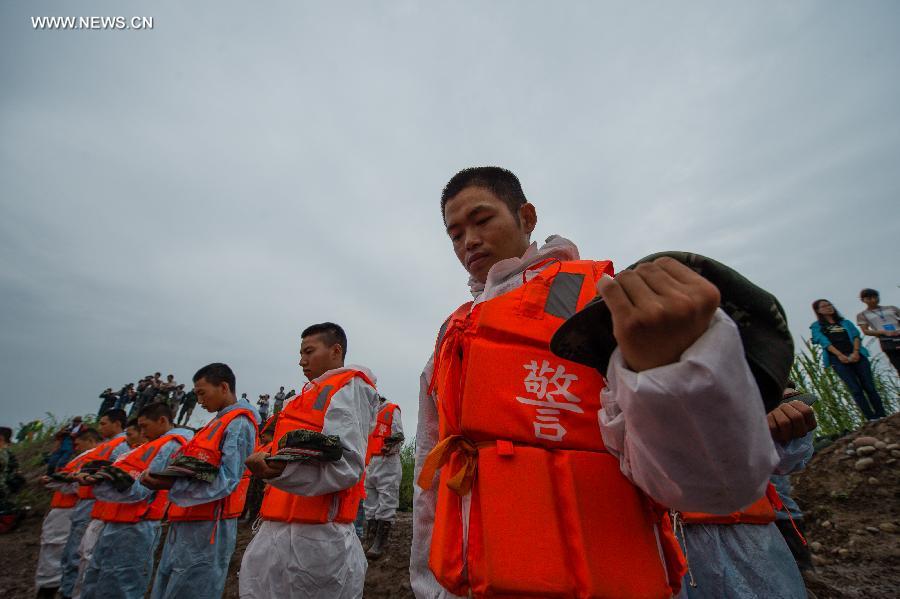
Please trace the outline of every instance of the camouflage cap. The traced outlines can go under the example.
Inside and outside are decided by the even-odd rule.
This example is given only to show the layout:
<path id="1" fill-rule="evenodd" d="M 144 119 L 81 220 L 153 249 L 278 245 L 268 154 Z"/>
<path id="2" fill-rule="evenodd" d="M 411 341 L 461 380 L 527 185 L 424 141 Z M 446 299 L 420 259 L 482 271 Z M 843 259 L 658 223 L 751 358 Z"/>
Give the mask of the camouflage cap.
<path id="1" fill-rule="evenodd" d="M 121 492 L 127 491 L 134 485 L 135 479 L 123 470 L 113 465 L 108 465 L 103 467 L 92 475 L 96 479 L 100 481 L 105 481 L 110 483 L 116 491 Z"/>
<path id="2" fill-rule="evenodd" d="M 200 481 L 210 483 L 214 482 L 218 475 L 219 471 L 219 467 L 194 457 L 189 456 L 179 455 L 173 462 L 160 473 L 152 473 L 156 476 L 170 477 L 193 478 Z"/>
<path id="3" fill-rule="evenodd" d="M 306 461 L 313 459 L 320 461 L 337 461 L 342 457 L 343 449 L 339 437 L 334 435 L 325 435 L 319 432 L 303 429 L 287 432 L 280 440 L 278 445 L 279 451 L 274 455 L 269 457 L 266 461 Z"/>
<path id="4" fill-rule="evenodd" d="M 104 460 L 98 459 L 96 460 L 91 460 L 87 462 L 80 468 L 80 472 L 88 474 L 92 474 L 103 468 L 112 464 L 111 460 Z"/>
<path id="5" fill-rule="evenodd" d="M 702 255 L 684 252 L 668 251 L 647 256 L 626 269 L 633 269 L 640 264 L 650 262 L 665 256 L 670 257 L 687 266 L 714 284 L 720 292 L 722 309 L 738 326 L 747 362 L 760 390 L 767 413 L 780 403 L 793 359 L 793 342 L 788 329 L 785 312 L 775 296 L 759 287 L 731 268 Z M 610 358 L 617 345 L 613 332 L 611 313 L 603 300 L 598 296 L 565 322 L 555 333 L 550 344 L 551 351 L 559 357 L 594 367 L 605 375 Z"/>

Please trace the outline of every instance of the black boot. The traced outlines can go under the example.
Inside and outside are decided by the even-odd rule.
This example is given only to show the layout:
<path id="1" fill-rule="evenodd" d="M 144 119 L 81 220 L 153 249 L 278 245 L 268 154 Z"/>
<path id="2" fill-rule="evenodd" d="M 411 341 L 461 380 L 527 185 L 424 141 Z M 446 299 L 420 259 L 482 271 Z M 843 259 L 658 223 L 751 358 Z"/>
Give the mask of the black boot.
<path id="1" fill-rule="evenodd" d="M 58 587 L 42 587 L 38 589 L 36 597 L 38 599 L 53 599 L 57 596 Z"/>
<path id="2" fill-rule="evenodd" d="M 375 560 L 379 559 L 387 548 L 387 543 L 389 538 L 392 525 L 392 521 L 379 521 L 380 524 L 377 531 L 375 542 L 365 555 L 369 558 Z"/>
<path id="3" fill-rule="evenodd" d="M 365 534 L 363 542 L 363 550 L 367 552 L 374 542 L 376 538 L 380 522 L 379 520 L 371 519 L 367 521 Z"/>

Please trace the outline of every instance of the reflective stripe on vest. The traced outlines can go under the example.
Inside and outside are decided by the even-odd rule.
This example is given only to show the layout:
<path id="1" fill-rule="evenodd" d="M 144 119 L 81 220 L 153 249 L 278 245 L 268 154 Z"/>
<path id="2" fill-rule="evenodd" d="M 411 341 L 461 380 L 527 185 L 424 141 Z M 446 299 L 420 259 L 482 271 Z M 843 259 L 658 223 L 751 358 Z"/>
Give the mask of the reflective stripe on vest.
<path id="1" fill-rule="evenodd" d="M 252 422 L 255 433 L 257 424 L 253 412 L 245 408 L 236 408 L 208 423 L 196 433 L 192 439 L 179 451 L 180 455 L 189 455 L 220 467 L 222 460 L 222 449 L 227 429 L 231 422 L 240 417 L 248 418 Z M 167 517 L 168 521 L 198 521 L 227 519 L 239 517 L 243 511 L 251 473 L 245 469 L 241 478 L 234 490 L 225 498 L 189 507 L 182 507 L 170 502 Z"/>
<path id="2" fill-rule="evenodd" d="M 88 452 L 89 456 L 78 466 L 78 470 L 85 462 L 93 460 L 109 460 L 112 453 L 120 444 L 126 442 L 126 438 L 123 436 L 111 439 L 100 444 Z M 79 499 L 94 499 L 93 487 L 89 485 L 79 485 L 77 494 Z"/>
<path id="3" fill-rule="evenodd" d="M 555 356 L 549 350 L 549 341 L 562 322 L 596 295 L 595 284 L 603 273 L 613 274 L 610 262 L 542 262 L 543 270 L 519 288 L 469 308 L 465 304 L 448 319 L 438 339 L 430 388 L 436 393 L 440 441 L 425 461 L 417 484 L 429 489 L 440 469 L 429 565 L 440 583 L 456 595 L 570 597 L 668 597 L 677 593 L 686 567 L 665 510 L 657 507 L 621 473 L 618 460 L 605 451 L 598 425 L 600 393 L 606 382 L 596 370 Z M 467 531 L 463 529 L 462 495 L 471 494 Z"/>
<path id="4" fill-rule="evenodd" d="M 380 455 L 384 447 L 384 442 L 386 438 L 391 436 L 393 420 L 396 411 L 401 410 L 398 405 L 391 403 L 386 403 L 382 409 L 378 413 L 375 426 L 369 437 L 366 461 L 366 465 L 374 455 Z"/>
<path id="5" fill-rule="evenodd" d="M 99 519 L 106 522 L 133 523 L 143 520 L 161 520 L 165 512 L 167 501 L 167 490 L 156 491 L 151 500 L 146 500 L 130 503 L 96 501 L 91 514 L 92 518 Z M 140 446 L 127 453 L 114 462 L 114 466 L 122 470 L 136 479 L 147 469 L 164 445 L 170 441 L 175 441 L 183 446 L 187 441 L 182 436 L 175 434 L 167 434 Z"/>
<path id="6" fill-rule="evenodd" d="M 718 515 L 695 512 L 681 512 L 681 517 L 685 524 L 751 524 L 765 525 L 776 521 L 776 513 L 783 505 L 773 484 L 770 482 L 767 487 L 765 495 L 743 510 L 725 515 Z"/>
<path id="7" fill-rule="evenodd" d="M 359 504 L 364 494 L 364 475 L 356 485 L 340 492 L 310 497 L 292 494 L 268 485 L 265 492 L 260 515 L 265 520 L 308 523 L 351 522 L 355 520 Z M 338 373 L 306 388 L 280 412 L 272 445 L 277 448 L 280 440 L 288 431 L 303 429 L 322 432 L 326 412 L 334 395 L 354 378 L 358 377 L 374 388 L 372 381 L 362 371 L 351 370 Z"/>

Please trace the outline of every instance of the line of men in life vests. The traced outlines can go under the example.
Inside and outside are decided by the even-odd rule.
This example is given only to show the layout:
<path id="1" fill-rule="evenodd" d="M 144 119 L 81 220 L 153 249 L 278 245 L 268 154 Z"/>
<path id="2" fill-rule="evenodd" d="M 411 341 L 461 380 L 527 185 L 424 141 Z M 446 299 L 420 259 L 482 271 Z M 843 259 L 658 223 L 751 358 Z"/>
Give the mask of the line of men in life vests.
<path id="1" fill-rule="evenodd" d="M 267 542 L 284 542 L 269 536 L 271 530 L 319 538 L 316 542 L 301 543 L 307 555 L 320 556 L 354 544 L 345 536 L 365 494 L 370 536 L 369 558 L 378 559 L 385 550 L 398 503 L 401 472 L 399 452 L 403 436 L 399 407 L 376 394 L 374 374 L 361 367 L 343 367 L 347 336 L 339 325 L 325 323 L 307 328 L 302 335 L 300 364 L 310 381 L 277 420 L 273 417 L 261 429 L 272 436 L 270 443 L 257 445 L 258 414 L 248 401 L 235 399 L 235 375 L 227 365 L 215 362 L 199 370 L 193 380 L 199 403 L 216 416 L 197 432 L 174 426 L 171 410 L 165 403 L 146 404 L 128 427 L 123 410 L 110 410 L 99 419 L 98 432 L 87 428 L 76 437 L 77 454 L 60 473 L 44 482 L 55 491 L 44 525 L 36 582 L 39 597 L 112 597 L 143 598 L 152 584 L 152 598 L 221 597 L 237 536 L 237 521 L 244 509 L 251 473 L 268 481 L 261 510 L 262 527 L 244 557 L 241 580 L 254 592 L 253 582 L 273 575 L 270 556 L 246 557 L 267 549 Z M 340 586 L 361 590 L 366 560 L 358 553 L 351 570 L 356 582 Z M 154 559 L 164 519 L 170 524 L 154 577 Z M 308 436 L 298 440 L 297 432 L 304 431 Z M 361 473 L 368 464 L 368 477 Z"/>
<path id="2" fill-rule="evenodd" d="M 250 403 L 237 401 L 234 393 L 235 377 L 228 365 L 216 363 L 201 368 L 192 379 L 199 403 L 215 417 L 197 432 L 174 426 L 171 408 L 162 401 L 142 406 L 135 421 L 126 426 L 123 410 L 109 410 L 98 420 L 98 432 L 85 430 L 76 438 L 79 454 L 46 483 L 55 490 L 50 509 L 45 519 L 36 581 L 39 596 L 94 597 L 143 598 L 150 587 L 157 545 L 164 544 L 152 584 L 152 598 L 193 597 L 219 597 L 223 593 L 228 566 L 237 539 L 236 517 L 242 512 L 249 476 L 243 461 L 255 450 L 258 415 Z M 161 540 L 163 519 L 170 523 L 165 540 Z"/>

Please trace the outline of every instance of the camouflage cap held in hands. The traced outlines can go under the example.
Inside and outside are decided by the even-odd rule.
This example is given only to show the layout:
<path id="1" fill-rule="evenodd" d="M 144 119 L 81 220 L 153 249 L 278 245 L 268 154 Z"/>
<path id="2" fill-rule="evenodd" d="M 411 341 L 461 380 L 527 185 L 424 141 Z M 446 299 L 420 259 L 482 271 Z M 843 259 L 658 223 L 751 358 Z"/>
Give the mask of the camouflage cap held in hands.
<path id="1" fill-rule="evenodd" d="M 793 359 L 793 342 L 788 329 L 785 312 L 775 296 L 751 282 L 738 272 L 710 258 L 692 253 L 671 251 L 658 253 L 645 257 L 626 269 L 633 269 L 640 264 L 650 262 L 665 256 L 670 257 L 687 266 L 714 284 L 721 294 L 720 308 L 737 324 L 748 364 L 760 390 L 767 413 L 779 404 Z M 593 367 L 606 374 L 610 358 L 617 345 L 613 332 L 612 317 L 607 304 L 598 296 L 565 322 L 555 333 L 550 344 L 551 351 L 560 357 Z"/>

